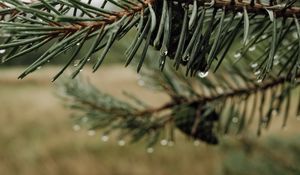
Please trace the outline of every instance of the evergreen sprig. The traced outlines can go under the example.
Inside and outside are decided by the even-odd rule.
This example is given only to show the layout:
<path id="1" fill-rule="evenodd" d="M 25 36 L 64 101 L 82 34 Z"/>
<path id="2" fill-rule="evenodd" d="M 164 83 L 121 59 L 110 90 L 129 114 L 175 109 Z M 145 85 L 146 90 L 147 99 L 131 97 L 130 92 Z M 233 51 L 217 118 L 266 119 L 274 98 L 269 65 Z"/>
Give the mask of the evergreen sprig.
<path id="1" fill-rule="evenodd" d="M 121 39 L 131 29 L 135 27 L 138 29 L 126 53 L 127 60 L 126 65 L 130 64 L 140 48 L 143 48 L 137 70 L 139 72 L 145 60 L 148 47 L 152 45 L 161 52 L 159 61 L 162 70 L 167 57 L 174 59 L 175 68 L 185 64 L 187 74 L 193 76 L 200 72 L 206 72 L 212 68 L 217 69 L 231 50 L 237 50 L 237 57 L 243 58 L 250 48 L 259 45 L 263 45 L 267 48 L 262 54 L 258 56 L 261 69 L 260 78 L 264 79 L 273 67 L 274 59 L 278 53 L 282 57 L 286 57 L 289 62 L 283 72 L 289 72 L 289 76 L 294 77 L 299 68 L 299 42 L 300 32 L 299 21 L 300 11 L 299 2 L 292 0 L 275 1 L 271 0 L 260 1 L 248 0 L 244 1 L 226 0 L 213 0 L 209 1 L 203 0 L 164 0 L 160 1 L 154 0 L 104 0 L 101 6 L 92 5 L 92 0 L 85 2 L 78 0 L 61 0 L 51 1 L 47 0 L 37 1 L 5 0 L 0 3 L 0 26 L 2 41 L 0 48 L 7 50 L 2 56 L 2 63 L 34 51 L 48 43 L 52 45 L 46 52 L 39 57 L 18 77 L 23 78 L 27 75 L 64 52 L 73 48 L 78 50 L 69 59 L 63 68 L 54 78 L 58 78 L 75 59 L 77 54 L 88 40 L 92 40 L 91 47 L 80 60 L 79 64 L 73 75 L 74 78 L 86 64 L 92 55 L 102 49 L 102 53 L 98 58 L 93 68 L 95 72 L 102 63 L 115 41 Z M 291 52 L 283 53 L 287 46 L 291 48 Z M 107 9 L 107 5 L 113 6 L 115 10 Z M 235 44 L 238 40 L 242 41 L 241 45 Z"/>
<path id="2" fill-rule="evenodd" d="M 10 0 L 2 0 L 0 4 L 0 34 L 1 40 L 0 49 L 3 62 L 14 59 L 30 52 L 35 52 L 39 47 L 51 45 L 47 51 L 41 55 L 18 77 L 23 78 L 61 54 L 73 48 L 77 49 L 54 78 L 55 80 L 72 64 L 83 47 L 90 41 L 89 48 L 76 66 L 71 77 L 75 77 L 96 53 L 101 50 L 93 67 L 93 71 L 98 70 L 114 43 L 128 33 L 131 29 L 136 28 L 135 36 L 132 40 L 125 53 L 127 59 L 125 65 L 129 65 L 141 49 L 141 55 L 138 60 L 137 73 L 145 65 L 149 47 L 153 46 L 160 54 L 148 61 L 153 64 L 158 63 L 159 69 L 163 72 L 154 71 L 150 78 L 155 86 L 171 96 L 171 101 L 165 105 L 154 109 L 144 106 L 135 106 L 115 99 L 98 91 L 93 87 L 82 82 L 72 82 L 64 84 L 66 95 L 72 99 L 71 103 L 74 108 L 82 110 L 91 121 L 91 128 L 108 127 L 108 131 L 119 128 L 123 131 L 120 137 L 130 134 L 135 141 L 148 136 L 148 141 L 150 146 L 156 143 L 162 130 L 167 128 L 171 130 L 167 136 L 169 140 L 173 141 L 173 131 L 175 127 L 191 137 L 213 144 L 218 143 L 218 133 L 241 133 L 249 123 L 253 122 L 255 114 L 259 119 L 257 133 L 261 133 L 262 128 L 268 127 L 272 117 L 278 113 L 284 113 L 283 127 L 285 126 L 292 102 L 296 101 L 299 107 L 299 94 L 293 95 L 295 89 L 299 86 L 300 52 L 300 3 L 295 0 L 153 0 L 104 0 L 102 4 L 98 6 L 91 4 L 98 1 L 89 0 L 85 2 L 78 0 L 39 0 L 34 1 Z M 171 59 L 175 70 L 165 70 Z M 196 78 L 187 79 L 188 75 Z"/>
<path id="3" fill-rule="evenodd" d="M 120 129 L 120 139 L 129 138 L 134 142 L 144 138 L 148 138 L 149 146 L 153 146 L 161 139 L 173 143 L 175 139 L 175 129 L 178 129 L 193 139 L 200 140 L 210 144 L 217 144 L 219 137 L 225 134 L 233 134 L 242 135 L 246 132 L 253 130 L 254 125 L 257 135 L 261 135 L 263 129 L 268 129 L 273 117 L 278 116 L 282 116 L 282 128 L 286 127 L 288 116 L 296 116 L 300 117 L 300 107 L 295 111 L 292 104 L 296 104 L 300 105 L 300 96 L 299 81 L 292 83 L 286 81 L 284 76 L 282 76 L 262 82 L 258 81 L 251 69 L 242 71 L 234 65 L 228 69 L 225 69 L 215 74 L 200 74 L 194 78 L 186 78 L 184 74 L 169 67 L 162 73 L 158 71 L 153 71 L 153 66 L 143 77 L 142 81 L 145 81 L 147 87 L 157 90 L 169 95 L 170 101 L 163 105 L 155 108 L 145 105 L 145 99 L 139 99 L 131 95 L 127 95 L 134 103 L 127 101 L 120 102 L 114 99 L 109 95 L 105 95 L 97 90 L 91 85 L 79 79 L 75 81 L 68 80 L 64 81 L 62 94 L 67 103 L 77 110 L 82 111 L 77 121 L 82 121 L 82 118 L 87 118 L 89 122 L 87 126 L 91 129 L 107 128 L 103 131 L 105 135 L 116 130 Z M 299 79 L 300 75 L 298 73 L 297 78 Z"/>

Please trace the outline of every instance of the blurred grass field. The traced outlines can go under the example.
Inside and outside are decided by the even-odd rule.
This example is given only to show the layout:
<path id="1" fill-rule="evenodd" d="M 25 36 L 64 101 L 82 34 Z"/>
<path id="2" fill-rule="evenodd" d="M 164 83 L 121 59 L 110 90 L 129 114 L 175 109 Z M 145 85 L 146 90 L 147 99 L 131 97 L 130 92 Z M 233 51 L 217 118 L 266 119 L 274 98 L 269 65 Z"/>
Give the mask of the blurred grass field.
<path id="1" fill-rule="evenodd" d="M 181 137 L 174 147 L 168 147 L 156 146 L 154 154 L 147 154 L 143 144 L 128 145 L 121 147 L 117 145 L 116 140 L 112 139 L 105 143 L 101 142 L 101 133 L 97 132 L 95 136 L 88 136 L 87 131 L 83 129 L 76 132 L 72 129 L 73 124 L 70 115 L 70 111 L 65 108 L 63 102 L 55 96 L 56 89 L 55 84 L 51 82 L 51 78 L 57 71 L 58 67 L 45 67 L 23 80 L 17 80 L 17 75 L 23 71 L 24 67 L 0 68 L 0 171 L 0 175 L 116 175 L 184 175 L 188 174 L 195 175 L 215 175 L 225 174 L 224 169 L 232 169 L 236 163 L 240 163 L 238 168 L 247 171 L 247 167 L 243 167 L 242 162 L 234 162 L 241 160 L 228 156 L 231 152 L 223 146 L 212 147 L 202 144 L 195 147 L 191 141 Z M 155 94 L 137 85 L 137 75 L 132 71 L 119 66 L 105 66 L 95 74 L 85 73 L 93 83 L 102 90 L 119 97 L 125 89 L 139 96 L 148 99 L 149 104 L 158 105 L 168 99 L 163 94 Z M 270 131 L 266 133 L 261 137 L 256 141 L 264 143 L 265 138 L 275 135 L 283 140 L 287 137 L 297 135 L 300 124 L 295 118 L 290 118 L 286 132 L 280 129 L 280 120 L 275 120 Z M 289 151 L 281 148 L 282 156 Z M 241 147 L 228 147 L 236 149 L 243 151 Z M 92 72 L 86 68 L 83 72 Z"/>

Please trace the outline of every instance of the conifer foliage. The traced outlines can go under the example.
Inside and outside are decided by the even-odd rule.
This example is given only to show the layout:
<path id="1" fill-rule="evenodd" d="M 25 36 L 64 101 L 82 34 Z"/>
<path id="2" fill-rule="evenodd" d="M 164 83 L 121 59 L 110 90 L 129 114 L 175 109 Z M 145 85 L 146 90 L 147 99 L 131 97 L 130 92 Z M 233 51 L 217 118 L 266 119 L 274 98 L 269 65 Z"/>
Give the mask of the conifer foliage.
<path id="1" fill-rule="evenodd" d="M 272 117 L 279 115 L 283 117 L 283 128 L 289 116 L 300 116 L 299 88 L 300 68 L 300 3 L 296 0 L 104 0 L 100 2 L 96 0 L 1 0 L 0 5 L 0 51 L 2 62 L 15 59 L 44 46 L 50 46 L 48 50 L 37 58 L 18 78 L 23 78 L 58 56 L 70 50 L 74 51 L 62 68 L 52 80 L 56 80 L 68 67 L 73 66 L 78 54 L 86 44 L 90 44 L 84 55 L 76 65 L 72 77 L 76 76 L 90 60 L 94 59 L 93 71 L 97 71 L 103 62 L 113 45 L 133 29 L 135 34 L 126 51 L 126 67 L 135 59 L 137 72 L 142 72 L 149 85 L 169 95 L 170 102 L 158 108 L 152 108 L 131 95 L 127 94 L 136 104 L 121 101 L 99 91 L 90 84 L 80 80 L 72 81 L 67 80 L 62 83 L 65 97 L 73 108 L 82 111 L 84 117 L 88 118 L 89 129 L 105 128 L 105 135 L 117 129 L 121 130 L 120 139 L 129 137 L 133 142 L 145 138 L 150 148 L 163 136 L 171 144 L 174 140 L 174 129 L 177 128 L 188 136 L 212 144 L 217 144 L 219 135 L 244 132 L 251 123 L 258 121 L 257 134 L 261 134 L 263 128 L 268 128 Z M 157 57 L 150 58 L 147 54 L 150 46 L 159 52 Z M 296 104 L 296 110 L 290 110 Z"/>

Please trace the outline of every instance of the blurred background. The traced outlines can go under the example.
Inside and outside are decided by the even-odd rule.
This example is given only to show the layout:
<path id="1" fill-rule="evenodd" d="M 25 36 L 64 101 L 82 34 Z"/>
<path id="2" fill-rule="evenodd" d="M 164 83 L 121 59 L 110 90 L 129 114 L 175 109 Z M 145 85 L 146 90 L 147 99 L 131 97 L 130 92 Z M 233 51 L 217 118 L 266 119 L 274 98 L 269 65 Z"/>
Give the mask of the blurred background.
<path id="1" fill-rule="evenodd" d="M 144 144 L 135 144 L 118 146 L 116 139 L 111 138 L 106 142 L 101 141 L 101 131 L 91 132 L 72 124 L 72 111 L 68 110 L 63 101 L 57 97 L 58 87 L 51 80 L 61 67 L 60 63 L 64 63 L 71 51 L 60 56 L 50 64 L 38 70 L 23 80 L 17 80 L 18 76 L 32 61 L 46 49 L 42 48 L 37 52 L 29 54 L 23 57 L 0 66 L 0 175 L 7 175 L 133 175 L 181 175 L 185 174 L 202 175 L 286 175 L 300 175 L 300 138 L 299 129 L 300 123 L 295 116 L 290 116 L 287 128 L 281 129 L 282 118 L 275 118 L 272 122 L 271 128 L 258 138 L 252 133 L 247 138 L 231 137 L 224 137 L 219 146 L 209 146 L 202 143 L 192 141 L 181 135 L 173 146 L 162 146 L 158 144 L 152 154 L 147 153 Z M 123 99 L 122 92 L 124 90 L 145 98 L 150 105 L 158 105 L 166 101 L 167 97 L 162 94 L 152 92 L 143 87 L 143 83 L 139 83 L 138 75 L 131 68 L 124 68 L 124 58 L 123 54 L 128 40 L 125 38 L 114 47 L 105 61 L 105 65 L 100 70 L 93 74 L 91 68 L 87 67 L 82 71 L 82 76 L 88 79 L 103 91 Z"/>

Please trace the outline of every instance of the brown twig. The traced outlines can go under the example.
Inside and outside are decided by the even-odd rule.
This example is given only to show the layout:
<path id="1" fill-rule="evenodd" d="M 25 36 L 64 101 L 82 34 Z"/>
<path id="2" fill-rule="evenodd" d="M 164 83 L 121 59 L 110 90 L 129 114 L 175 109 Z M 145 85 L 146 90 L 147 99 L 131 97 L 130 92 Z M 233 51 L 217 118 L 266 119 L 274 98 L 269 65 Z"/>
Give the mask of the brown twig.
<path id="1" fill-rule="evenodd" d="M 264 91 L 284 83 L 285 81 L 286 83 L 286 79 L 285 77 L 281 77 L 277 79 L 276 80 L 267 82 L 262 85 L 258 85 L 251 87 L 238 89 L 228 92 L 224 92 L 224 93 L 212 96 L 202 96 L 198 98 L 190 100 L 188 99 L 183 99 L 179 101 L 172 101 L 165 104 L 157 108 L 150 109 L 137 113 L 136 116 L 140 116 L 151 113 L 156 113 L 171 109 L 175 107 L 176 106 L 186 104 L 184 105 L 189 105 L 197 103 L 198 104 L 203 104 L 214 101 L 224 98 L 231 98 L 237 96 L 246 95 L 250 95 L 256 93 L 260 91 Z M 300 78 L 300 74 L 299 73 L 296 77 L 296 78 Z M 300 85 L 300 82 L 296 82 L 296 85 Z"/>

